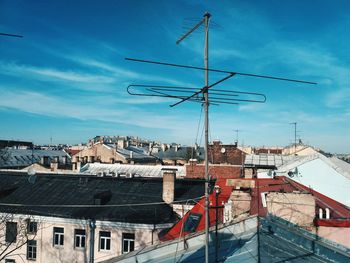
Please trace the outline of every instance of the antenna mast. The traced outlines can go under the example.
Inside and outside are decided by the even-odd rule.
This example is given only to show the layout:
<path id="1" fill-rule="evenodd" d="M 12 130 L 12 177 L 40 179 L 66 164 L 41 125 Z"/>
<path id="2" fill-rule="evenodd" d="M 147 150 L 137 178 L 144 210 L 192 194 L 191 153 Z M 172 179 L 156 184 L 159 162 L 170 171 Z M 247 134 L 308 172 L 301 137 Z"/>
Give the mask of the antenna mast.
<path id="1" fill-rule="evenodd" d="M 297 122 L 293 122 L 289 124 L 295 125 L 294 126 L 294 155 L 296 155 L 296 148 L 297 142 L 296 144 L 297 130 Z"/>
<path id="2" fill-rule="evenodd" d="M 203 24 L 204 24 L 205 28 L 205 37 L 204 60 L 204 86 L 199 92 L 193 93 L 196 94 L 203 93 L 204 101 L 204 108 L 205 116 L 204 120 L 205 138 L 205 263 L 209 263 L 209 229 L 210 225 L 209 218 L 209 183 L 210 179 L 209 175 L 208 150 L 209 138 L 208 140 L 209 114 L 209 98 L 208 94 L 209 84 L 209 47 L 209 20 L 211 16 L 208 12 L 206 12 L 203 19 L 196 25 L 185 34 L 175 43 L 178 44 Z M 175 106 L 184 101 L 189 99 L 194 96 L 192 95 L 170 106 Z M 219 83 L 233 76 L 235 74 L 230 74 L 229 76 L 218 82 Z"/>
<path id="3" fill-rule="evenodd" d="M 209 205 L 209 181 L 210 179 L 209 174 L 208 151 L 208 144 L 209 142 L 208 137 L 209 115 L 209 102 L 208 89 L 206 88 L 203 93 L 205 101 L 205 158 L 205 179 L 206 177 L 205 186 L 205 211 L 206 215 L 205 222 L 205 263 L 209 263 Z M 206 13 L 204 16 L 205 20 L 205 51 L 204 55 L 205 71 L 205 87 L 208 87 L 209 75 L 208 67 L 209 69 L 208 52 L 209 24 L 210 14 Z"/>

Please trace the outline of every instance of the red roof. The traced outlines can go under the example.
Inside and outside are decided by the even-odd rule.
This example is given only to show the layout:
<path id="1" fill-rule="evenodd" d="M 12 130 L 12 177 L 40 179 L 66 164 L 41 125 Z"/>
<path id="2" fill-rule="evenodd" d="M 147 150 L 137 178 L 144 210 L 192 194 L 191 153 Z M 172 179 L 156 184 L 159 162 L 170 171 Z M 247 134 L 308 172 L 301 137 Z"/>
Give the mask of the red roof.
<path id="1" fill-rule="evenodd" d="M 82 150 L 69 149 L 65 149 L 66 152 L 71 156 L 72 156 L 80 152 Z"/>
<path id="2" fill-rule="evenodd" d="M 263 206 L 260 200 L 260 193 L 265 192 L 281 192 L 290 193 L 294 191 L 298 191 L 311 193 L 315 197 L 316 205 L 321 208 L 329 208 L 332 212 L 332 219 L 324 220 L 316 220 L 315 224 L 327 226 L 350 226 L 350 209 L 344 205 L 303 185 L 283 176 L 279 176 L 272 179 L 247 179 L 241 178 L 240 181 L 249 180 L 255 182 L 255 188 L 251 188 L 251 197 L 250 214 L 253 215 L 266 216 L 267 212 L 267 208 Z M 190 214 L 197 214 L 202 216 L 196 229 L 196 233 L 205 229 L 205 198 L 202 198 L 196 205 L 165 234 L 160 236 L 160 240 L 164 241 L 167 240 L 171 240 L 180 237 L 185 236 L 191 232 L 184 232 L 184 225 Z M 231 186 L 227 186 L 227 182 L 226 179 L 217 179 L 216 184 L 222 189 L 218 199 L 219 206 L 220 205 L 227 202 L 235 185 Z M 215 226 L 215 209 L 209 209 L 210 226 Z M 222 222 L 223 214 L 223 209 L 220 207 L 218 217 L 220 222 Z M 215 204 L 215 193 L 212 193 L 209 199 L 211 204 Z M 324 222 L 328 220 L 328 224 Z"/>

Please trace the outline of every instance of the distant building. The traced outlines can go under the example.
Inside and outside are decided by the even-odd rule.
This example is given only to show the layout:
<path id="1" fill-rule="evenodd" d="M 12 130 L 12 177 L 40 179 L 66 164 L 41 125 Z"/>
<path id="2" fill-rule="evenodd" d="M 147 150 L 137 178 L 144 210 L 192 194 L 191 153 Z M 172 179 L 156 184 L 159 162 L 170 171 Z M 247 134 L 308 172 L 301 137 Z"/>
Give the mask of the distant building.
<path id="1" fill-rule="evenodd" d="M 204 161 L 205 156 L 203 147 L 195 146 L 184 146 L 177 144 L 162 144 L 159 146 L 155 146 L 151 147 L 152 151 L 151 150 L 152 155 L 160 159 L 164 165 L 184 165 L 189 162 L 190 159 L 196 159 L 200 162 Z"/>
<path id="2" fill-rule="evenodd" d="M 122 141 L 117 144 L 107 144 L 99 142 L 93 144 L 82 150 L 78 152 L 72 156 L 73 162 L 76 170 L 79 170 L 81 165 L 88 163 L 92 163 L 97 162 L 114 164 L 112 163 L 147 164 L 157 164 L 157 158 L 148 154 L 144 148 L 129 145 L 127 142 Z"/>
<path id="3" fill-rule="evenodd" d="M 33 148 L 33 143 L 31 142 L 25 141 L 7 140 L 0 140 L 0 149 L 12 148 L 13 149 L 29 149 Z"/>

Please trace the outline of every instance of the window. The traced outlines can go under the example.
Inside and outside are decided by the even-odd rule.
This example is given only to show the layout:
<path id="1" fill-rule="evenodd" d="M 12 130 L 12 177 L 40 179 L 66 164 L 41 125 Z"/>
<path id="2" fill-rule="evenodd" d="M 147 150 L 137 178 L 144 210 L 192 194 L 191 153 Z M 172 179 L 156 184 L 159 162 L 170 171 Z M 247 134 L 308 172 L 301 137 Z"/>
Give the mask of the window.
<path id="1" fill-rule="evenodd" d="M 16 263 L 14 259 L 5 259 L 5 263 Z"/>
<path id="2" fill-rule="evenodd" d="M 17 232 L 17 223 L 13 222 L 6 222 L 6 234 L 5 241 L 11 243 L 12 243 L 16 242 Z"/>
<path id="3" fill-rule="evenodd" d="M 59 227 L 54 227 L 53 230 L 53 245 L 56 246 L 63 246 L 64 244 L 64 229 Z"/>
<path id="4" fill-rule="evenodd" d="M 75 248 L 85 248 L 86 236 L 85 230 L 81 229 L 75 229 Z"/>
<path id="5" fill-rule="evenodd" d="M 36 234 L 37 230 L 37 222 L 33 222 L 29 221 L 27 227 L 27 233 L 30 234 Z"/>
<path id="6" fill-rule="evenodd" d="M 134 251 L 135 235 L 136 234 L 130 233 L 123 233 L 122 236 L 122 253 L 128 253 L 132 251 Z"/>
<path id="7" fill-rule="evenodd" d="M 202 214 L 190 213 L 186 220 L 184 224 L 184 231 L 187 232 L 195 232 L 200 221 L 202 216 Z"/>
<path id="8" fill-rule="evenodd" d="M 100 250 L 110 250 L 111 248 L 110 249 L 111 241 L 111 233 L 107 231 L 101 231 L 99 232 L 100 234 L 100 242 L 99 246 Z"/>
<path id="9" fill-rule="evenodd" d="M 27 247 L 27 259 L 30 260 L 36 260 L 37 256 L 37 241 L 35 240 L 28 240 Z"/>

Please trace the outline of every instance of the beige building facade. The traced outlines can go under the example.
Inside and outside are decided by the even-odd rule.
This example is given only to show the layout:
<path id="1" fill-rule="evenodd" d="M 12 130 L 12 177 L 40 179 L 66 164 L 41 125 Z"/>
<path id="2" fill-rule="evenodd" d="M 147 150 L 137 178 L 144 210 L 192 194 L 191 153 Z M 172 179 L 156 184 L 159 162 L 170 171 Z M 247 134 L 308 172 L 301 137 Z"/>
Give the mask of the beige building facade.
<path id="1" fill-rule="evenodd" d="M 33 262 L 44 263 L 51 262 L 70 263 L 91 262 L 92 256 L 95 262 L 99 262 L 135 250 L 144 246 L 155 244 L 158 242 L 158 234 L 160 230 L 171 226 L 171 224 L 150 225 L 146 224 L 120 223 L 116 222 L 83 220 L 21 215 L 15 215 L 9 223 L 17 225 L 17 237 L 16 242 L 6 242 L 6 235 L 8 235 L 8 230 L 2 226 L 0 235 L 2 239 L 0 243 L 9 245 L 7 251 L 3 251 L 3 262 L 20 262 L 28 263 Z M 32 232 L 28 232 L 28 228 L 24 229 L 22 226 L 29 223 L 28 218 L 30 218 L 30 223 L 36 225 L 36 229 Z M 23 244 L 19 245 L 21 242 L 20 238 L 22 238 Z M 93 246 L 93 251 L 90 250 Z"/>

